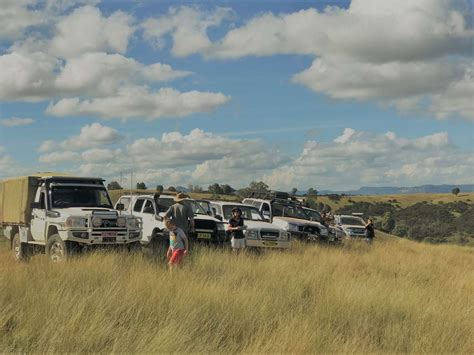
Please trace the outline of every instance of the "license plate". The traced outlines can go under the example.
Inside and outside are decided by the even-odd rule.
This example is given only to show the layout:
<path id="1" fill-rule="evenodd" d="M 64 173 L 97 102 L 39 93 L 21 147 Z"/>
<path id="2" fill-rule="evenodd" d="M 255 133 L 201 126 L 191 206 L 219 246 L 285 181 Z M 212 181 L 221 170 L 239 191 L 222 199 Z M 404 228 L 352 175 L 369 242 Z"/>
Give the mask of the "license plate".
<path id="1" fill-rule="evenodd" d="M 277 244 L 277 242 L 273 241 L 263 241 L 263 245 L 266 246 L 276 246 Z"/>
<path id="2" fill-rule="evenodd" d="M 211 234 L 209 233 L 197 233 L 197 238 L 200 239 L 211 239 Z"/>
<path id="3" fill-rule="evenodd" d="M 102 240 L 104 242 L 116 242 L 116 237 L 103 237 Z"/>
<path id="4" fill-rule="evenodd" d="M 117 235 L 117 233 L 115 232 L 103 232 L 102 235 L 102 237 L 107 237 L 105 238 L 114 237 L 114 239 Z"/>

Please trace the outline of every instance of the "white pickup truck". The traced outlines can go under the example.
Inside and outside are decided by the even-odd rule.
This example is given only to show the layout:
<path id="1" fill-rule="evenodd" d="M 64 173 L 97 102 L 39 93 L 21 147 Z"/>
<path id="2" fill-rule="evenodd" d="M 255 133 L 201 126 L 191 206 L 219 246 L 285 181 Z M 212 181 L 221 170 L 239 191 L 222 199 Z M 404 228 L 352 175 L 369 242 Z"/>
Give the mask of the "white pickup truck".
<path id="1" fill-rule="evenodd" d="M 242 215 L 246 228 L 244 232 L 246 244 L 247 247 L 266 248 L 279 248 L 286 249 L 291 247 L 290 235 L 283 229 L 271 224 L 264 219 L 256 208 L 251 205 L 242 204 L 238 203 L 221 201 L 210 201 L 212 212 L 217 219 L 221 219 L 227 226 L 228 222 L 232 216 L 232 209 L 236 207 L 240 208 L 242 211 Z"/>
<path id="2" fill-rule="evenodd" d="M 125 211 L 136 216 L 140 217 L 143 223 L 143 235 L 141 241 L 142 245 L 147 246 L 154 243 L 161 244 L 166 244 L 168 235 L 163 219 L 165 213 L 174 202 L 173 196 L 167 195 L 163 195 L 156 197 L 151 194 L 146 194 L 142 195 L 124 195 L 120 197 L 116 204 L 116 208 L 121 204 Z M 194 200 L 187 199 L 183 202 L 189 204 L 195 214 L 194 221 L 195 231 L 189 236 L 191 241 L 203 241 L 215 244 L 223 244 L 225 241 L 225 231 L 223 223 L 217 219 L 208 215 L 204 209 Z"/>
<path id="3" fill-rule="evenodd" d="M 10 241 L 14 256 L 18 260 L 26 260 L 36 251 L 45 251 L 52 261 L 60 261 L 65 259 L 75 252 L 98 245 L 120 245 L 132 248 L 138 245 L 141 237 L 141 225 L 140 220 L 132 216 L 119 213 L 114 209 L 102 179 L 66 176 L 49 176 L 45 174 L 39 174 L 30 176 L 8 179 L 0 182 L 0 227 L 4 227 L 4 234 Z"/>
<path id="4" fill-rule="evenodd" d="M 287 199 L 270 197 L 268 198 L 245 198 L 242 203 L 252 205 L 260 211 L 264 218 L 273 224 L 289 232 L 292 238 L 303 241 L 320 241 L 327 240 L 329 236 L 328 228 L 316 221 L 311 221 L 310 218 L 300 205 Z"/>

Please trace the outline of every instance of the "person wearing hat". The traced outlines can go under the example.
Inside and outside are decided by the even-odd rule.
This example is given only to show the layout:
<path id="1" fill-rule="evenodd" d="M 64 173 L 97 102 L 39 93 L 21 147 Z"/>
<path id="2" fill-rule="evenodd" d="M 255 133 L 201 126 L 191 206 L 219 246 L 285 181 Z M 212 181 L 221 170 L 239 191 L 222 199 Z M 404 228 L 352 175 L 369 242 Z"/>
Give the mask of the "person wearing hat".
<path id="1" fill-rule="evenodd" d="M 232 216 L 228 223 L 227 231 L 231 234 L 231 245 L 233 250 L 237 252 L 238 251 L 245 248 L 245 237 L 243 231 L 245 228 L 241 209 L 235 206 L 232 210 Z"/>
<path id="2" fill-rule="evenodd" d="M 180 192 L 174 198 L 175 202 L 168 210 L 165 214 L 165 219 L 172 219 L 176 225 L 178 227 L 183 230 L 187 237 L 189 233 L 194 231 L 194 214 L 190 206 L 185 203 L 185 199 L 189 197 L 185 193 Z"/>

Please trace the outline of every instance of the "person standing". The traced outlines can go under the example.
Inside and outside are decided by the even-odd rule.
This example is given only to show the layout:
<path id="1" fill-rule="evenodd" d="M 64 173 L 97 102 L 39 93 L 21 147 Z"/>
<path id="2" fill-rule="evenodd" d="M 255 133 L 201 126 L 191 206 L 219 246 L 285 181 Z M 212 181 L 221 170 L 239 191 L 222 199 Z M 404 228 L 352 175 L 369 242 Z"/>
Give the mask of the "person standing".
<path id="1" fill-rule="evenodd" d="M 365 226 L 366 231 L 365 232 L 366 238 L 370 241 L 368 242 L 372 242 L 374 237 L 375 233 L 373 222 L 371 218 L 369 218 Z"/>
<path id="2" fill-rule="evenodd" d="M 182 260 L 185 255 L 187 255 L 189 248 L 189 244 L 187 236 L 181 228 L 177 227 L 173 219 L 166 219 L 166 227 L 169 232 L 169 247 L 167 253 L 168 264 L 171 272 L 173 267 L 181 265 Z"/>
<path id="3" fill-rule="evenodd" d="M 236 252 L 245 248 L 245 237 L 243 231 L 245 229 L 244 222 L 241 209 L 237 207 L 232 209 L 232 216 L 228 223 L 227 231 L 231 234 L 231 243 L 232 249 Z"/>
<path id="4" fill-rule="evenodd" d="M 183 193 L 179 193 L 174 198 L 175 202 L 168 210 L 165 214 L 165 219 L 172 219 L 178 228 L 179 227 L 185 234 L 189 239 L 189 233 L 194 231 L 194 214 L 191 207 L 187 204 L 185 200 L 188 196 Z"/>

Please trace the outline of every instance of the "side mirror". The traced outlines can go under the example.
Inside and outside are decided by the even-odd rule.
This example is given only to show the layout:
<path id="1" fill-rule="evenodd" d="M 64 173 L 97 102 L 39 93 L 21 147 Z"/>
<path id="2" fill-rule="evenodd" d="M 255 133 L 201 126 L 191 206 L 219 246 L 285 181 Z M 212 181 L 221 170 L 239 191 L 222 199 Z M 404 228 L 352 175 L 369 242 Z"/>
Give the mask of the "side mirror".
<path id="1" fill-rule="evenodd" d="M 163 221 L 163 217 L 159 215 L 155 215 L 155 220 L 162 222 Z"/>
<path id="2" fill-rule="evenodd" d="M 124 211 L 125 209 L 125 207 L 123 203 L 118 203 L 115 208 L 116 210 L 120 211 Z"/>
<path id="3" fill-rule="evenodd" d="M 220 221 L 224 221 L 223 220 L 222 216 L 218 215 L 217 215 L 214 217 Z"/>
<path id="4" fill-rule="evenodd" d="M 41 203 L 39 202 L 34 202 L 30 204 L 30 208 L 33 209 L 45 209 L 41 207 Z"/>

